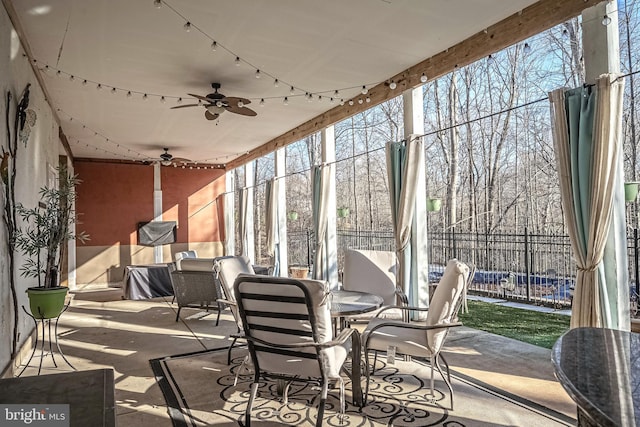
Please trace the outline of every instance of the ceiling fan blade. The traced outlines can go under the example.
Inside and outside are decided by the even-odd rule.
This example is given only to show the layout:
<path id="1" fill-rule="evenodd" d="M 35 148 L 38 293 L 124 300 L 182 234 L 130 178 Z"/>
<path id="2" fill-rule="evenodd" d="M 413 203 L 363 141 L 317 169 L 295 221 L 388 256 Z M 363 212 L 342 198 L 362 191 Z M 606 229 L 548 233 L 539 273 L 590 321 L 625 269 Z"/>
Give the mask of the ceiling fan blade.
<path id="1" fill-rule="evenodd" d="M 172 160 L 172 162 L 179 163 L 191 163 L 192 161 L 192 160 L 184 158 L 177 157 L 173 157 Z"/>
<path id="2" fill-rule="evenodd" d="M 216 120 L 219 116 L 219 114 L 213 114 L 206 110 L 205 113 L 205 117 L 209 120 Z"/>
<path id="3" fill-rule="evenodd" d="M 242 106 L 244 107 L 238 107 L 237 104 L 232 104 L 226 107 L 226 109 L 230 112 L 247 116 L 256 116 L 257 114 L 255 111 L 249 108 Z"/>
<path id="4" fill-rule="evenodd" d="M 172 109 L 176 109 L 190 107 L 200 106 L 200 104 L 187 104 L 185 105 L 180 105 L 172 107 L 170 108 Z"/>
<path id="5" fill-rule="evenodd" d="M 204 101 L 208 103 L 212 103 L 215 102 L 215 99 L 212 99 L 204 96 L 193 94 L 188 93 L 188 95 L 197 99 Z"/>
<path id="6" fill-rule="evenodd" d="M 237 105 L 239 101 L 246 105 L 251 103 L 251 100 L 245 98 L 235 97 L 225 97 L 223 101 L 230 105 Z"/>

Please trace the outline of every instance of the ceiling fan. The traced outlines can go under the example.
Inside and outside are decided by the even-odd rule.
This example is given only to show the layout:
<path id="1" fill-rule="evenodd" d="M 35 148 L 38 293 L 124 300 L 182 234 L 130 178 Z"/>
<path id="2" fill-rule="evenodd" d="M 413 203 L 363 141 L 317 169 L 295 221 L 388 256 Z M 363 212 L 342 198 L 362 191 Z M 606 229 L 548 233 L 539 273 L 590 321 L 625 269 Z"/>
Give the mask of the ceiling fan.
<path id="1" fill-rule="evenodd" d="M 168 152 L 170 148 L 163 148 L 164 152 L 157 158 L 152 159 L 152 161 L 158 161 L 161 165 L 165 166 L 169 166 L 173 164 L 175 167 L 179 163 L 185 164 L 192 162 L 190 159 L 175 157 Z"/>
<path id="2" fill-rule="evenodd" d="M 235 97 L 227 97 L 217 91 L 221 88 L 221 83 L 212 83 L 211 85 L 214 90 L 214 92 L 204 96 L 193 94 L 187 94 L 203 102 L 195 104 L 179 105 L 171 108 L 173 109 L 191 107 L 202 106 L 206 109 L 205 116 L 208 120 L 216 120 L 219 116 L 221 114 L 226 111 L 247 116 L 255 116 L 258 114 L 253 110 L 245 106 L 251 103 L 250 99 Z"/>

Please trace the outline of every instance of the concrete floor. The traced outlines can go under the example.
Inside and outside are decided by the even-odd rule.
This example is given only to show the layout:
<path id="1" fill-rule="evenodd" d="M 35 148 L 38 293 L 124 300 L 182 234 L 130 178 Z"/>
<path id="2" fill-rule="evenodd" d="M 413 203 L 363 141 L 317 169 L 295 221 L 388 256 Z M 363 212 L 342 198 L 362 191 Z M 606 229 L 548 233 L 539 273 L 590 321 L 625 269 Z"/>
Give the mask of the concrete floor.
<path id="1" fill-rule="evenodd" d="M 158 427 L 171 425 L 163 397 L 150 368 L 149 360 L 158 357 L 227 346 L 230 334 L 237 330 L 229 311 L 223 312 L 219 327 L 215 326 L 216 313 L 195 309 L 183 308 L 179 322 L 175 321 L 175 304 L 171 304 L 171 297 L 140 301 L 120 300 L 120 289 L 88 289 L 74 293 L 71 307 L 60 317 L 59 332 L 59 343 L 71 363 L 79 370 L 113 367 L 115 374 L 117 420 L 118 426 Z M 462 327 L 451 332 L 446 345 L 446 357 L 453 369 L 487 383 L 571 416 L 575 418 L 576 406 L 555 379 L 549 350 L 484 332 Z M 43 374 L 70 371 L 69 367 L 58 359 L 58 368 L 54 368 L 49 356 L 43 362 Z M 39 358 L 35 357 L 23 375 L 36 375 Z"/>

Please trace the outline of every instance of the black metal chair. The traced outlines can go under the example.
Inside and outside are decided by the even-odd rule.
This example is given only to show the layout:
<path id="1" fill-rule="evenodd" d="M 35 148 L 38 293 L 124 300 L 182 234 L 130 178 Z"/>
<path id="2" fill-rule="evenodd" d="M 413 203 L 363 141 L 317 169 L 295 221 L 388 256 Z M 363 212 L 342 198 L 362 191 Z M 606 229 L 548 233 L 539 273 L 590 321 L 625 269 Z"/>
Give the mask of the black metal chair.
<path id="1" fill-rule="evenodd" d="M 326 282 L 313 280 L 298 280 L 278 277 L 241 275 L 235 281 L 234 290 L 254 370 L 254 377 L 246 410 L 245 425 L 250 427 L 252 406 L 257 395 L 260 379 L 285 381 L 284 398 L 285 403 L 290 382 L 306 382 L 319 383 L 321 387 L 316 426 L 323 425 L 324 408 L 330 382 L 337 382 L 340 387 L 341 418 L 344 413 L 344 382 L 340 375 L 343 365 L 351 351 L 355 330 L 347 327 L 334 339 L 328 298 L 329 290 Z M 359 359 L 359 340 L 353 346 Z"/>

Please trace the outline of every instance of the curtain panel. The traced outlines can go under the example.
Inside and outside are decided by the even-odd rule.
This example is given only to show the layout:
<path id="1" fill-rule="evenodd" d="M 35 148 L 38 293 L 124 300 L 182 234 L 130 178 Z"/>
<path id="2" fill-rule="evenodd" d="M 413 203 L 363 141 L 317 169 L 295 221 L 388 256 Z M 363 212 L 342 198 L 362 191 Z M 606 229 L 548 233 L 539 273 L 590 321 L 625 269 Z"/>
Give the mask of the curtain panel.
<path id="1" fill-rule="evenodd" d="M 564 216 L 577 266 L 577 274 L 572 308 L 571 327 L 605 327 L 629 330 L 628 274 L 624 217 L 624 200 L 621 196 L 623 184 L 622 167 L 621 113 L 624 82 L 613 75 L 602 75 L 594 87 L 587 86 L 569 90 L 559 89 L 550 93 L 554 143 Z"/>

